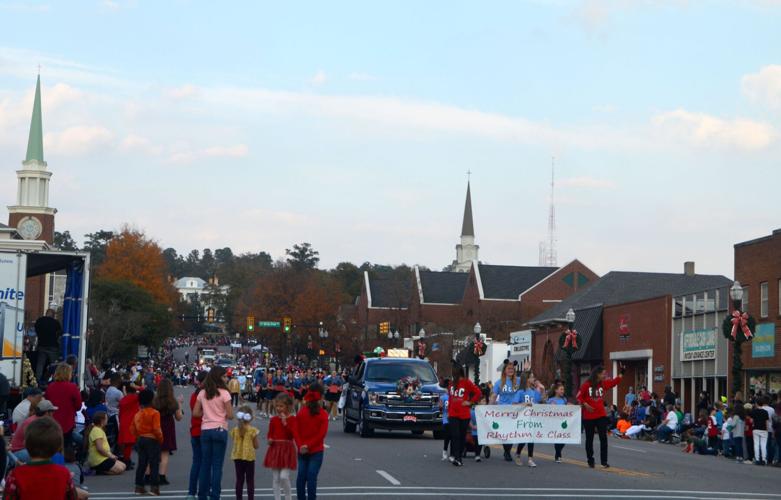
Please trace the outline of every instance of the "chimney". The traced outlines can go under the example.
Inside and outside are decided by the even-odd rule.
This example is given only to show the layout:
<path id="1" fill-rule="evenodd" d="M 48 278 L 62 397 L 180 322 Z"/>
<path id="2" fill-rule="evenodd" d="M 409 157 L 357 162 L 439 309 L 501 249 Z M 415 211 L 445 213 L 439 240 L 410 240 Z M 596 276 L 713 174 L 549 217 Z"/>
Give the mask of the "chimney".
<path id="1" fill-rule="evenodd" d="M 686 261 L 684 264 L 684 274 L 687 276 L 694 276 L 695 274 L 695 262 L 693 261 Z"/>

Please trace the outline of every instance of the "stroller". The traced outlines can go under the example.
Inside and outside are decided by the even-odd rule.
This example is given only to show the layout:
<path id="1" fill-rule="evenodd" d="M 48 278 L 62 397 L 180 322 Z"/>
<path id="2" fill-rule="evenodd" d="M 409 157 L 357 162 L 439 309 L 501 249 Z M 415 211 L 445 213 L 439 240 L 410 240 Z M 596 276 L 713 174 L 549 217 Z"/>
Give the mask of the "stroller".
<path id="1" fill-rule="evenodd" d="M 465 445 L 464 448 L 464 458 L 466 458 L 469 453 L 476 457 L 478 448 L 476 437 L 472 435 L 471 430 L 467 430 Z M 490 458 L 491 450 L 489 446 L 483 444 L 481 452 L 484 458 L 486 459 Z"/>

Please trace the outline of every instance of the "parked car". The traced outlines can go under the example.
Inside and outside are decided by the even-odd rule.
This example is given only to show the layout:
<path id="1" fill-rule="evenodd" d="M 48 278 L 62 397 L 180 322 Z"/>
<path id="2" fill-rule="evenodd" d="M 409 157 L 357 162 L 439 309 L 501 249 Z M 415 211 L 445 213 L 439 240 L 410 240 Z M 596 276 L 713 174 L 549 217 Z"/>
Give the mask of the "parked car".
<path id="1" fill-rule="evenodd" d="M 410 431 L 414 434 L 419 435 L 428 430 L 433 431 L 435 438 L 442 439 L 442 411 L 439 404 L 441 395 L 445 392 L 438 384 L 438 378 L 433 368 L 427 361 L 409 358 L 369 358 L 364 360 L 349 378 L 343 415 L 343 430 L 347 433 L 358 432 L 361 437 L 370 437 L 375 429 Z M 405 381 L 416 381 L 403 387 Z"/>

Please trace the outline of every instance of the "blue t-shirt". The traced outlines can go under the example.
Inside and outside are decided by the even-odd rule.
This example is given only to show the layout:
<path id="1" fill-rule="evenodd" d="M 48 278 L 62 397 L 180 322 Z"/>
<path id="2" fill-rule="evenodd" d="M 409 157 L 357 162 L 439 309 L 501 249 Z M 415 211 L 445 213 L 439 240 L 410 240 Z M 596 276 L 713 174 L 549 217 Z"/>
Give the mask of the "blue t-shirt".
<path id="1" fill-rule="evenodd" d="M 567 400 L 565 398 L 561 397 L 555 397 L 555 396 L 548 399 L 548 404 L 561 405 L 565 405 L 567 404 Z"/>
<path id="2" fill-rule="evenodd" d="M 718 429 L 720 430 L 724 422 L 724 416 L 722 411 L 716 411 L 716 416 L 715 414 Z"/>
<path id="3" fill-rule="evenodd" d="M 449 396 L 447 392 L 443 394 L 442 393 L 441 399 L 443 403 L 443 424 L 448 424 L 448 414 L 449 400 Z"/>
<path id="4" fill-rule="evenodd" d="M 493 387 L 494 394 L 497 395 L 497 404 L 504 405 L 508 405 L 513 403 L 519 390 L 516 388 L 514 389 L 512 385 L 512 380 L 507 378 L 503 387 L 501 384 L 501 379 L 497 380 Z"/>
<path id="5" fill-rule="evenodd" d="M 520 390 L 516 393 L 516 397 L 514 403 L 541 403 L 541 395 L 539 391 L 532 389 L 528 389 L 526 390 Z"/>
<path id="6" fill-rule="evenodd" d="M 472 407 L 471 412 L 471 434 L 476 437 L 478 433 L 477 428 L 476 416 L 476 412 L 474 407 Z"/>
<path id="7" fill-rule="evenodd" d="M 625 397 L 625 403 L 627 406 L 631 406 L 632 402 L 636 400 L 637 398 L 636 394 L 634 393 L 627 393 Z"/>

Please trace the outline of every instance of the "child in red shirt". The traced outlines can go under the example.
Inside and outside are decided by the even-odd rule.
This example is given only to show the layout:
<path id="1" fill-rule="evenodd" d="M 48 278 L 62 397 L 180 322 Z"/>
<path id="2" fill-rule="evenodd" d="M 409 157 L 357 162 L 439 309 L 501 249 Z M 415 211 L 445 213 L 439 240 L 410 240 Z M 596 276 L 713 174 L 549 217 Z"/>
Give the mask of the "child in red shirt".
<path id="1" fill-rule="evenodd" d="M 299 465 L 296 485 L 298 498 L 316 498 L 317 478 L 323 459 L 324 441 L 328 428 L 328 415 L 320 406 L 324 387 L 318 382 L 312 384 L 304 397 L 305 406 L 296 414 L 296 424 L 294 434 L 299 451 Z"/>
<path id="2" fill-rule="evenodd" d="M 290 471 L 297 469 L 295 437 L 296 417 L 291 415 L 295 401 L 286 393 L 281 393 L 274 400 L 275 411 L 276 415 L 271 419 L 267 436 L 269 446 L 264 459 L 264 466 L 273 470 L 273 486 L 275 498 L 281 498 L 283 488 L 287 499 L 291 499 Z"/>
<path id="3" fill-rule="evenodd" d="M 451 437 L 451 448 L 453 456 L 452 465 L 461 466 L 468 426 L 471 419 L 471 407 L 478 403 L 482 394 L 479 388 L 474 383 L 464 376 L 463 367 L 454 361 L 452 366 L 453 378 L 448 391 L 449 396 L 448 413 L 448 424 Z"/>
<path id="4" fill-rule="evenodd" d="M 8 475 L 3 493 L 3 500 L 26 500 L 55 499 L 76 500 L 80 495 L 73 483 L 70 471 L 64 466 L 53 464 L 51 459 L 61 448 L 63 440 L 62 430 L 58 423 L 50 417 L 46 416 L 37 419 L 28 425 L 25 434 L 25 449 L 29 451 L 30 459 L 27 465 L 21 465 L 13 469 Z"/>
<path id="5" fill-rule="evenodd" d="M 607 378 L 606 370 L 602 366 L 598 366 L 593 369 L 589 378 L 582 385 L 577 395 L 577 399 L 583 408 L 583 424 L 585 431 L 585 445 L 588 463 L 589 467 L 594 468 L 594 459 L 593 442 L 595 429 L 598 433 L 600 442 L 600 455 L 602 468 L 610 467 L 607 461 L 608 451 L 607 430 L 609 421 L 606 414 L 604 400 L 605 392 L 614 387 L 620 382 L 624 370 L 623 363 L 619 367 L 619 376 L 612 379 Z"/>

